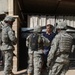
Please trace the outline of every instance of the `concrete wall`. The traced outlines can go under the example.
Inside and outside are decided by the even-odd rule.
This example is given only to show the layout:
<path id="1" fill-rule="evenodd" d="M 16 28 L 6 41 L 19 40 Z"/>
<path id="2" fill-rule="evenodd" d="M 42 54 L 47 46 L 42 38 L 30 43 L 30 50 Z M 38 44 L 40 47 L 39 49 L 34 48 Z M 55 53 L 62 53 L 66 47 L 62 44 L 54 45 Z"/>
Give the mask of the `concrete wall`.
<path id="1" fill-rule="evenodd" d="M 3 14 L 4 12 L 8 12 L 8 0 L 0 0 L 0 14 Z"/>
<path id="2" fill-rule="evenodd" d="M 68 26 L 75 27 L 75 16 L 57 16 L 55 19 L 55 16 L 49 16 L 43 15 L 45 16 L 41 15 L 42 16 L 36 15 L 37 16 L 32 15 L 30 16 L 28 16 L 28 27 L 32 28 L 36 26 L 36 25 L 45 26 L 46 24 L 50 24 L 55 25 L 55 23 L 59 23 L 61 21 L 66 21 Z"/>

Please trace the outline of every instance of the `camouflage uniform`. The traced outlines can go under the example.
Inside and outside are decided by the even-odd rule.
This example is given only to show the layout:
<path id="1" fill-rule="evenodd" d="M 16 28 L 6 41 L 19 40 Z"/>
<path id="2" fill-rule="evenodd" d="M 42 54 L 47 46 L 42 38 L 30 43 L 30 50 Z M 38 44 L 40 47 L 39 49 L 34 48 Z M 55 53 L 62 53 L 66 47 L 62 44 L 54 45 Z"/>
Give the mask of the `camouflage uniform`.
<path id="1" fill-rule="evenodd" d="M 38 48 L 38 51 L 37 48 L 34 52 L 31 48 L 30 42 L 29 38 L 30 39 L 32 34 L 31 34 L 27 37 L 26 44 L 27 45 L 29 49 L 28 50 L 29 59 L 28 64 L 28 75 L 31 75 L 33 71 L 34 75 L 41 75 L 41 70 L 43 62 L 42 57 L 43 52 L 42 48 Z M 49 40 L 37 32 L 40 32 L 41 30 L 39 26 L 37 26 L 36 28 L 35 26 L 34 33 L 34 34 L 38 34 L 41 38 L 42 41 L 43 39 L 43 43 L 40 45 L 44 46 L 47 45 L 45 46 L 49 46 L 50 42 Z M 36 45 L 38 45 L 37 43 Z M 34 67 L 34 68 L 33 69 L 33 67 Z"/>
<path id="2" fill-rule="evenodd" d="M 66 32 L 66 23 L 64 22 L 62 22 L 55 28 L 60 29 L 60 31 L 55 37 L 52 42 L 51 47 L 51 49 L 48 56 L 47 61 L 47 65 L 49 69 L 49 75 L 65 75 L 66 71 L 68 70 L 69 62 L 69 54 L 71 50 L 72 46 L 72 38 L 73 40 L 72 36 L 71 36 L 67 33 Z"/>
<path id="3" fill-rule="evenodd" d="M 3 22 L 2 23 L 2 43 L 1 50 L 3 51 L 4 55 L 4 75 L 8 75 L 12 73 L 13 59 L 13 54 L 14 46 L 12 46 L 16 44 L 16 39 L 15 34 L 12 28 L 11 29 L 11 25 L 8 23 L 6 22 L 14 22 L 15 21 L 13 17 L 9 16 L 6 16 Z"/>

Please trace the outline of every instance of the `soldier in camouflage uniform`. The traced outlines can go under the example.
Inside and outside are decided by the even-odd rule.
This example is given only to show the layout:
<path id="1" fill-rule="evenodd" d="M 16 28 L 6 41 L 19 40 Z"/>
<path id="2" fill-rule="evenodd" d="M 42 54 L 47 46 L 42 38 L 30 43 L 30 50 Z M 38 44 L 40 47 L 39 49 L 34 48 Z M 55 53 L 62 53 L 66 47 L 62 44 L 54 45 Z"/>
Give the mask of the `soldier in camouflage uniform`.
<path id="1" fill-rule="evenodd" d="M 40 33 L 42 30 L 40 26 L 37 26 L 34 28 L 34 33 L 31 34 L 27 37 L 27 39 L 26 39 L 26 44 L 28 48 L 29 61 L 28 61 L 28 75 L 31 75 L 33 73 L 34 75 L 41 75 L 41 68 L 42 68 L 42 64 L 43 64 L 42 56 L 43 56 L 43 46 L 47 45 L 46 46 L 49 46 L 50 45 L 50 41 L 48 39 L 41 35 L 41 33 Z M 37 37 L 33 39 L 33 42 L 32 39 L 31 39 L 32 37 Z M 35 40 L 37 40 L 37 42 Z M 34 41 L 35 41 L 35 42 Z M 32 42 L 32 43 L 31 43 Z"/>
<path id="2" fill-rule="evenodd" d="M 51 45 L 51 49 L 48 55 L 47 61 L 47 65 L 49 69 L 49 75 L 65 75 L 66 71 L 68 70 L 69 62 L 69 54 L 71 50 L 72 46 L 72 38 L 73 40 L 72 36 L 71 36 L 67 33 L 66 32 L 66 24 L 67 26 L 66 22 L 60 22 L 57 26 L 56 28 L 58 29 L 58 33 L 53 40 Z"/>
<path id="3" fill-rule="evenodd" d="M 6 16 L 4 20 L 3 20 L 1 24 L 2 24 L 2 43 L 1 50 L 3 51 L 4 55 L 4 75 L 13 75 L 12 73 L 12 69 L 13 67 L 12 68 L 13 64 L 13 54 L 14 46 L 12 46 L 16 44 L 16 39 L 14 30 L 12 28 L 13 22 L 15 21 L 14 17 L 8 16 Z"/>

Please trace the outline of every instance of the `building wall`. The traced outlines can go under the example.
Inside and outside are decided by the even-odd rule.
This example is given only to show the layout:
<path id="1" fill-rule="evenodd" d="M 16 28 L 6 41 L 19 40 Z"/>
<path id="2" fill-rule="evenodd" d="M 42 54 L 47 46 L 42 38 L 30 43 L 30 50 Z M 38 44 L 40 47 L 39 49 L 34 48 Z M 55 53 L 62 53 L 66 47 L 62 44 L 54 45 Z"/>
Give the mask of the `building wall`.
<path id="1" fill-rule="evenodd" d="M 19 44 L 15 45 L 15 49 L 13 53 L 16 55 L 16 56 L 13 57 L 13 71 L 17 71 L 17 50 L 18 45 Z M 18 37 L 18 34 L 17 36 L 18 33 L 17 34 L 18 29 L 17 25 L 18 27 L 17 22 L 18 24 L 18 17 L 17 17 L 13 25 L 13 30 L 15 30 L 16 37 Z"/>
<path id="2" fill-rule="evenodd" d="M 40 15 L 33 16 L 35 15 L 30 15 L 32 16 L 28 16 L 28 27 L 32 28 L 36 26 L 36 25 L 45 26 L 46 24 L 50 24 L 55 25 L 55 23 L 59 23 L 61 21 L 66 21 L 68 26 L 75 27 L 75 16 L 55 16 L 57 17 L 53 16 L 48 16 L 44 15 L 38 16 Z"/>
<path id="3" fill-rule="evenodd" d="M 8 0 L 0 0 L 0 14 L 3 14 L 4 12 L 8 12 Z"/>

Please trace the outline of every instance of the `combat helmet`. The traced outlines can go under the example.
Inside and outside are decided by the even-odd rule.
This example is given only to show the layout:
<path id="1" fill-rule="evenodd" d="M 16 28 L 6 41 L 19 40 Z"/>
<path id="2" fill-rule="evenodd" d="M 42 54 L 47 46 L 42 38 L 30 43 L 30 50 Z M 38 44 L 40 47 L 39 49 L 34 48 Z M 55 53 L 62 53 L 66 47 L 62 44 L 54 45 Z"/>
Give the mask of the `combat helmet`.
<path id="1" fill-rule="evenodd" d="M 57 29 L 67 29 L 67 23 L 63 21 L 64 22 L 59 22 L 56 28 Z"/>
<path id="2" fill-rule="evenodd" d="M 34 32 L 42 32 L 42 30 L 41 26 L 38 25 L 34 27 Z"/>
<path id="3" fill-rule="evenodd" d="M 11 16 L 6 16 L 4 19 L 4 21 L 9 21 L 14 22 L 15 20 L 15 18 Z"/>

